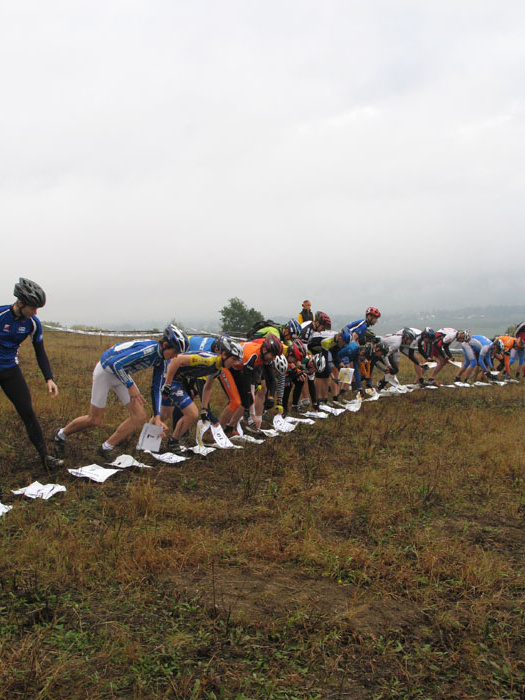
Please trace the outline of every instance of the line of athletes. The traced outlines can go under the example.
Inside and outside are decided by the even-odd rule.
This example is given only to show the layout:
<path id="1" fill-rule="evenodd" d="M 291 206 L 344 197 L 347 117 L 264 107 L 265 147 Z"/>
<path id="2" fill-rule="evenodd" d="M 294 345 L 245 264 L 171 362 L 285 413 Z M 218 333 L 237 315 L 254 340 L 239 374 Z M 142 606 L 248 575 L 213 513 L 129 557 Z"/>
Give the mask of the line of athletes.
<path id="1" fill-rule="evenodd" d="M 109 390 L 114 389 L 124 404 L 129 393 L 130 416 L 98 450 L 108 460 L 120 442 L 134 431 L 146 420 L 145 403 L 131 377 L 132 373 L 147 366 L 154 366 L 151 395 L 154 416 L 150 421 L 167 429 L 166 423 L 172 420 L 173 432 L 166 443 L 168 451 L 178 451 L 184 437 L 199 418 L 221 425 L 229 437 L 234 436 L 239 419 L 245 416 L 247 429 L 256 432 L 261 429 L 264 412 L 272 408 L 285 415 L 290 410 L 300 412 L 310 405 L 317 412 L 321 403 L 342 402 L 352 390 L 364 396 L 367 389 L 373 389 L 373 373 L 376 368 L 386 375 L 377 383 L 380 390 L 386 383 L 385 376 L 399 373 L 400 355 L 404 354 L 413 363 L 417 385 L 437 385 L 436 377 L 446 364 L 453 360 L 450 345 L 457 340 L 461 345 L 466 359 L 454 380 L 467 383 L 473 372 L 489 380 L 494 376 L 493 358 L 498 358 L 505 368 L 505 377 L 510 375 L 510 366 L 518 358 L 521 373 L 525 373 L 525 322 L 519 325 L 516 336 L 501 336 L 493 340 L 480 335 L 471 335 L 468 330 L 405 328 L 394 334 L 378 336 L 373 328 L 382 314 L 374 307 L 368 307 L 364 318 L 347 324 L 339 331 L 331 331 L 331 319 L 325 312 L 317 311 L 312 319 L 301 324 L 292 318 L 286 325 L 264 320 L 249 330 L 246 342 L 239 342 L 229 337 L 188 336 L 174 325 L 167 328 L 161 341 L 144 340 L 120 343 L 106 351 L 95 369 L 90 413 L 54 431 L 54 442 L 58 453 L 63 455 L 66 438 L 75 432 L 100 424 Z M 213 382 L 218 377 L 229 401 L 219 416 L 215 416 L 210 405 Z M 345 381 L 342 369 L 353 369 L 351 381 Z M 200 397 L 200 410 L 194 401 Z"/>
<path id="2" fill-rule="evenodd" d="M 372 375 L 376 367 L 388 375 L 398 374 L 400 355 L 404 354 L 412 361 L 418 384 L 435 383 L 437 375 L 452 358 L 450 347 L 455 340 L 462 344 L 465 360 L 455 379 L 467 382 L 474 371 L 490 379 L 494 357 L 501 362 L 507 379 L 516 358 L 520 364 L 517 376 L 524 375 L 525 322 L 518 324 L 514 336 L 505 335 L 492 340 L 480 335 L 470 335 L 469 331 L 446 328 L 440 330 L 405 328 L 394 334 L 377 337 L 374 327 L 381 315 L 374 306 L 367 309 L 364 318 L 347 324 L 339 331 L 331 331 L 331 319 L 326 313 L 319 311 L 301 324 L 293 319 L 283 325 L 263 321 L 249 331 L 247 342 L 240 343 L 229 337 L 190 337 L 173 325 L 167 327 L 161 340 L 145 339 L 119 343 L 104 352 L 94 370 L 89 412 L 54 430 L 53 443 L 59 458 L 48 454 L 42 430 L 33 409 L 29 389 L 18 364 L 18 347 L 29 336 L 32 340 L 37 360 L 52 399 L 59 395 L 43 342 L 42 327 L 35 313 L 46 303 L 46 296 L 39 284 L 21 277 L 14 289 L 15 303 L 0 307 L 0 386 L 19 414 L 45 468 L 51 470 L 61 466 L 66 440 L 75 433 L 100 426 L 109 393 L 112 389 L 128 411 L 128 417 L 98 449 L 105 458 L 110 458 L 116 447 L 137 430 L 148 418 L 145 406 L 147 401 L 133 380 L 133 373 L 152 367 L 151 399 L 153 410 L 152 422 L 167 428 L 165 422 L 173 415 L 174 430 L 168 442 L 168 449 L 177 449 L 181 439 L 200 416 L 222 425 L 230 435 L 234 433 L 239 418 L 245 414 L 254 431 L 261 428 L 264 410 L 275 406 L 277 411 L 287 413 L 291 394 L 293 411 L 311 402 L 314 411 L 329 400 L 342 401 L 352 389 L 362 394 L 373 386 Z M 219 378 L 229 402 L 218 418 L 211 412 L 210 399 L 214 378 Z M 345 382 L 343 369 L 353 368 L 353 379 Z M 198 396 L 202 399 L 200 412 L 193 400 Z M 430 370 L 427 362 L 436 359 L 436 365 Z M 384 386 L 384 377 L 377 386 Z"/>

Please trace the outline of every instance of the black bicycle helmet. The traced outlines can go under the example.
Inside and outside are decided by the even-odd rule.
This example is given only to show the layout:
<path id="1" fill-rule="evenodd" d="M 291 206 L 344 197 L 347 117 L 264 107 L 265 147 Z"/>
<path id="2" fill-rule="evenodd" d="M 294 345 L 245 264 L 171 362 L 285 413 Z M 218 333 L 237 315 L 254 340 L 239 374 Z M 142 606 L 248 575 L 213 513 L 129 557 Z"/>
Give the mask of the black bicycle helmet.
<path id="1" fill-rule="evenodd" d="M 15 284 L 13 295 L 25 305 L 41 308 L 46 304 L 46 296 L 44 290 L 36 283 L 26 278 L 19 278 L 19 282 Z"/>

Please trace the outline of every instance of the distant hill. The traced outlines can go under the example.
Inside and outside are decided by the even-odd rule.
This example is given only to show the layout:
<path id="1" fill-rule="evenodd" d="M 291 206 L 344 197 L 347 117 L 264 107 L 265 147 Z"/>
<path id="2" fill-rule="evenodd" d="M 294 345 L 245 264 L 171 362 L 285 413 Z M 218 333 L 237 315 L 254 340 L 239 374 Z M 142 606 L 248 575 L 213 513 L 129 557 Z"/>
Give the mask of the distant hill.
<path id="1" fill-rule="evenodd" d="M 514 325 L 521 321 L 525 320 L 525 305 L 505 306 L 469 307 L 457 309 L 406 312 L 393 314 L 385 313 L 376 325 L 379 335 L 397 331 L 406 326 L 422 328 L 428 326 L 437 329 L 443 327 L 451 327 L 459 329 L 468 329 L 473 333 L 491 336 L 504 333 L 509 326 Z M 335 314 L 331 315 L 333 328 L 339 328 L 351 321 L 362 317 L 362 311 L 360 315 L 351 312 L 347 315 Z M 285 321 L 286 317 L 278 316 L 274 319 Z"/>
<path id="2" fill-rule="evenodd" d="M 421 327 L 429 326 L 435 329 L 448 326 L 460 329 L 465 328 L 475 333 L 491 336 L 504 333 L 509 326 L 525 320 L 525 305 L 470 307 L 458 309 L 404 312 L 400 313 L 384 313 L 377 326 L 378 335 L 397 331 L 406 326 Z M 190 318 L 182 317 L 178 320 L 189 333 L 220 332 L 220 320 L 218 316 L 214 318 Z M 162 329 L 166 320 L 150 319 L 134 325 L 119 322 L 102 324 L 104 328 L 119 331 Z M 349 322 L 363 317 L 363 311 L 357 312 L 350 310 L 348 314 L 331 314 L 333 329 L 339 329 Z M 292 317 L 281 314 L 270 314 L 277 323 L 284 323 Z M 79 319 L 74 322 L 78 324 L 83 321 Z"/>

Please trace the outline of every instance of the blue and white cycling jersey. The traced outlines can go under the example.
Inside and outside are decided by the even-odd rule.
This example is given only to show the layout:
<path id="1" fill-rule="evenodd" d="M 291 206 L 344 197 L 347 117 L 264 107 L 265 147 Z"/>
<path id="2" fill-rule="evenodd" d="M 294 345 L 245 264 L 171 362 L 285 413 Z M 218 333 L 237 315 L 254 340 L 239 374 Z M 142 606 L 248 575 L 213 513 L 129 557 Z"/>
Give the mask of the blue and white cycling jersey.
<path id="1" fill-rule="evenodd" d="M 31 337 L 34 346 L 36 351 L 36 345 L 43 342 L 42 327 L 39 319 L 35 316 L 30 318 L 18 317 L 14 315 L 11 309 L 13 307 L 9 306 L 0 306 L 0 370 L 5 370 L 14 367 L 18 364 L 18 352 L 20 344 L 28 337 Z"/>
<path id="2" fill-rule="evenodd" d="M 493 368 L 491 356 L 492 341 L 484 336 L 480 335 L 473 335 L 468 343 L 464 342 L 461 345 L 465 358 L 463 367 L 475 367 L 478 363 L 483 370 L 485 372 Z"/>
<path id="3" fill-rule="evenodd" d="M 365 318 L 360 320 L 354 321 L 348 324 L 344 327 L 350 334 L 355 333 L 358 335 L 359 343 L 364 344 L 366 340 L 366 331 L 368 327 Z"/>
<path id="4" fill-rule="evenodd" d="M 130 388 L 133 384 L 133 380 L 130 375 L 140 370 L 155 366 L 154 378 L 156 379 L 158 373 L 162 379 L 164 364 L 164 359 L 162 353 L 160 341 L 151 340 L 138 340 L 120 343 L 110 348 L 103 353 L 100 361 L 103 368 L 107 371 L 113 372 L 126 387 Z"/>
<path id="5" fill-rule="evenodd" d="M 199 336 L 190 336 L 189 339 L 188 353 L 201 352 L 213 352 L 212 347 L 217 340 L 215 337 Z"/>

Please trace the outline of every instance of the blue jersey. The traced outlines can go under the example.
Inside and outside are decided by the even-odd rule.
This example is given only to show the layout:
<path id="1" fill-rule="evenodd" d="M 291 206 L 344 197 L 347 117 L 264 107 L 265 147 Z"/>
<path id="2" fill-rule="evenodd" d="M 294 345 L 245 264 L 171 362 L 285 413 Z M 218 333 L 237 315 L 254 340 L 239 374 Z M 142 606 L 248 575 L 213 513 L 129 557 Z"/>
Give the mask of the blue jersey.
<path id="1" fill-rule="evenodd" d="M 113 372 L 117 376 L 119 380 L 129 388 L 133 385 L 133 380 L 130 375 L 140 370 L 152 367 L 156 368 L 155 377 L 158 373 L 162 377 L 164 362 L 161 346 L 158 340 L 138 340 L 120 343 L 110 348 L 103 353 L 100 361 L 102 366 L 105 370 Z"/>
<path id="2" fill-rule="evenodd" d="M 189 336 L 189 342 L 188 351 L 186 351 L 190 353 L 197 352 L 213 352 L 212 347 L 216 343 L 217 339 L 213 337 L 201 336 Z"/>
<path id="3" fill-rule="evenodd" d="M 30 318 L 18 317 L 13 314 L 11 306 L 0 306 L 0 370 L 5 370 L 14 367 L 18 364 L 18 352 L 20 344 L 28 337 L 31 337 L 36 352 L 37 345 L 43 343 L 42 328 L 41 324 L 36 315 Z"/>
<path id="4" fill-rule="evenodd" d="M 356 383 L 357 388 L 361 390 L 362 386 L 361 377 L 359 369 L 359 362 L 360 346 L 354 341 L 352 341 L 345 346 L 337 350 L 337 359 L 341 364 L 346 365 L 351 363 L 354 369 L 354 373 L 353 377 Z"/>
<path id="5" fill-rule="evenodd" d="M 485 372 L 493 367 L 491 357 L 492 341 L 484 336 L 480 335 L 473 335 L 468 343 L 465 342 L 461 343 L 465 358 L 463 366 L 466 367 L 475 367 L 477 363 Z"/>
<path id="6" fill-rule="evenodd" d="M 355 333 L 358 335 L 359 343 L 364 344 L 366 340 L 366 331 L 368 327 L 365 319 L 354 321 L 345 326 L 345 328 L 350 334 Z"/>

